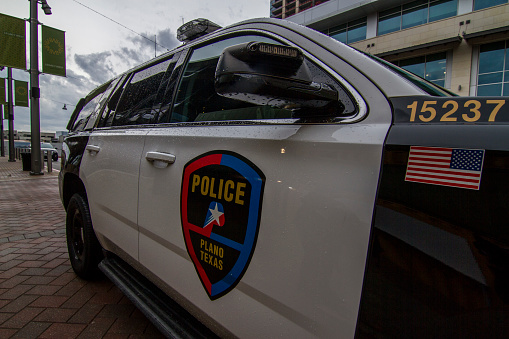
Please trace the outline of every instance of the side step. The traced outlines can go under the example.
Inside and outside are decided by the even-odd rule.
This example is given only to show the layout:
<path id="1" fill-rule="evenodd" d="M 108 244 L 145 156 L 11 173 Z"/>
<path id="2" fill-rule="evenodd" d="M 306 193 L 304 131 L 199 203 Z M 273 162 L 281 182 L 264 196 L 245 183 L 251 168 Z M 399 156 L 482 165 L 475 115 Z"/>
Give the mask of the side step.
<path id="1" fill-rule="evenodd" d="M 164 293 L 157 287 L 136 271 L 120 259 L 113 257 L 106 257 L 99 265 L 100 269 L 144 314 L 165 337 L 170 338 L 218 338 L 215 334 Z"/>

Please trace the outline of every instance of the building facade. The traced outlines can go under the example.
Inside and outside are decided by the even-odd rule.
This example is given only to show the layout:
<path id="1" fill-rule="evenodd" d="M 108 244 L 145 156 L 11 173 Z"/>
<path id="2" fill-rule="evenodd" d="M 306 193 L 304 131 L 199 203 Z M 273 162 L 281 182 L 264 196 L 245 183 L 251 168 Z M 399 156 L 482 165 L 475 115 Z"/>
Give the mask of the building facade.
<path id="1" fill-rule="evenodd" d="M 509 96 L 509 58 L 508 54 L 509 42 L 509 7 L 508 0 L 419 0 L 415 1 L 395 0 L 330 0 L 326 1 L 310 0 L 271 0 L 271 16 L 289 20 L 315 29 L 360 50 L 380 57 L 463 96 Z"/>
<path id="2" fill-rule="evenodd" d="M 14 130 L 13 133 L 14 136 L 14 140 L 22 140 L 31 141 L 31 132 L 21 131 Z M 40 132 L 40 136 L 41 142 L 46 142 L 50 143 L 55 137 L 55 133 L 47 132 Z"/>

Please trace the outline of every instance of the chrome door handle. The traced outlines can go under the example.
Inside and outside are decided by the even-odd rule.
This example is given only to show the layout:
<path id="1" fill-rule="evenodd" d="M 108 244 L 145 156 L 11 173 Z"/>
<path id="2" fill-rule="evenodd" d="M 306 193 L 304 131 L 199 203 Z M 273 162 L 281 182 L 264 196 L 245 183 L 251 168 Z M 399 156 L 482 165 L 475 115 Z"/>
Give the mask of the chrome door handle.
<path id="1" fill-rule="evenodd" d="M 147 161 L 154 162 L 163 162 L 169 164 L 173 164 L 175 161 L 176 157 L 172 154 L 160 152 L 147 152 L 145 157 Z"/>
<path id="2" fill-rule="evenodd" d="M 91 145 L 87 145 L 85 149 L 91 153 L 98 153 L 100 151 L 100 147 L 99 146 Z"/>

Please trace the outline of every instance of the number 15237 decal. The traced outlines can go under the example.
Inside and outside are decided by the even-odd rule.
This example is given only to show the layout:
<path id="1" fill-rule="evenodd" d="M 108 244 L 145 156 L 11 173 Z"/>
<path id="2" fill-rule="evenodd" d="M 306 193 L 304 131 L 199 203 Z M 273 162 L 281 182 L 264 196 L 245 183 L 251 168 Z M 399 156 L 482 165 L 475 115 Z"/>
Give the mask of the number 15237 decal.
<path id="1" fill-rule="evenodd" d="M 453 97 L 439 98 L 401 97 L 391 99 L 395 112 L 395 122 L 398 123 L 453 123 L 490 123 L 509 122 L 509 107 L 506 103 L 506 98 L 500 97 Z"/>

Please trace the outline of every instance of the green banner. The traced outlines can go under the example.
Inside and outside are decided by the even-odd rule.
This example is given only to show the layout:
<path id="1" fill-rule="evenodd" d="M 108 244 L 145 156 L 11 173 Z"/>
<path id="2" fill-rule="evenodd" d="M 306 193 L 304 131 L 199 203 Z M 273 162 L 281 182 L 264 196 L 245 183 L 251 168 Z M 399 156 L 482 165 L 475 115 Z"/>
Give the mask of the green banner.
<path id="1" fill-rule="evenodd" d="M 26 70 L 26 44 L 25 21 L 21 19 L 2 14 L 0 14 L 0 66 L 4 66 Z"/>
<path id="2" fill-rule="evenodd" d="M 66 76 L 66 64 L 65 41 L 65 33 L 66 32 L 42 25 L 42 69 L 43 73 L 61 76 Z"/>
<path id="3" fill-rule="evenodd" d="M 7 104 L 6 97 L 6 85 L 5 78 L 0 78 L 0 105 L 5 104 Z"/>
<path id="4" fill-rule="evenodd" d="M 9 118 L 9 108 L 7 104 L 5 105 L 3 105 L 4 111 L 4 120 L 8 120 Z"/>
<path id="5" fill-rule="evenodd" d="M 14 102 L 15 106 L 29 107 L 28 99 L 28 82 L 14 80 L 15 98 Z"/>

